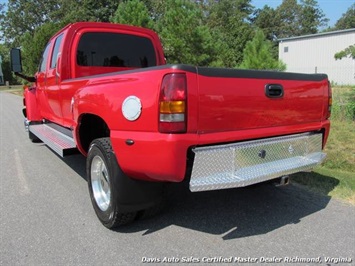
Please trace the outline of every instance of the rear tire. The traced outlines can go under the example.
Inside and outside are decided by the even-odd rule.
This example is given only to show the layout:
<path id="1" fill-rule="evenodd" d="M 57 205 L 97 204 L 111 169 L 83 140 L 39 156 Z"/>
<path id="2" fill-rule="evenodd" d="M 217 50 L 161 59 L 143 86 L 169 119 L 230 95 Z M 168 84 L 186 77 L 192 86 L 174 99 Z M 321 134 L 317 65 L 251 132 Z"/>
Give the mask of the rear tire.
<path id="1" fill-rule="evenodd" d="M 121 170 L 118 164 L 112 148 L 110 138 L 101 138 L 93 141 L 90 145 L 87 160 L 87 170 L 88 184 L 91 201 L 97 216 L 104 226 L 110 229 L 129 223 L 135 220 L 137 212 L 122 212 L 118 205 L 119 180 L 124 173 Z"/>

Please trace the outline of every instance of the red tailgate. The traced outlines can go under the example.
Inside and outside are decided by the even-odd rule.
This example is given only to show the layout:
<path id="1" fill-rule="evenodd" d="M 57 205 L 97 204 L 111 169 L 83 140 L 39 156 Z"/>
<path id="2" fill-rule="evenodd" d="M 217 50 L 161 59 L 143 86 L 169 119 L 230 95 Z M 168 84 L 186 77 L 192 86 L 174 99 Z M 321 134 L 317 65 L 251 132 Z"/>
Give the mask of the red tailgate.
<path id="1" fill-rule="evenodd" d="M 198 128 L 199 133 L 206 133 L 263 128 L 282 126 L 321 121 L 324 107 L 324 101 L 328 88 L 328 83 L 326 75 L 321 74 L 315 75 L 260 71 L 251 71 L 228 69 L 198 68 L 199 93 Z"/>

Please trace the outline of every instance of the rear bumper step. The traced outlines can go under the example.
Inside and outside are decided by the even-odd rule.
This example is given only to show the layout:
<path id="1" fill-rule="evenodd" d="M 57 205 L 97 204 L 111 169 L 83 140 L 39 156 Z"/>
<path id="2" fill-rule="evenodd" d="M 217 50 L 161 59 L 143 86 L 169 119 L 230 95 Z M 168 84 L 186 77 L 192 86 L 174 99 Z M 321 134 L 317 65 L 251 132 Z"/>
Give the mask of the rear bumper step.
<path id="1" fill-rule="evenodd" d="M 78 153 L 74 139 L 45 124 L 35 124 L 28 126 L 29 131 L 35 135 L 55 152 L 62 157 L 73 154 Z"/>
<path id="2" fill-rule="evenodd" d="M 322 134 L 307 134 L 309 133 L 265 139 L 218 146 L 195 148 L 194 150 L 195 156 L 190 183 L 190 189 L 192 192 L 242 187 L 262 182 L 283 176 L 298 172 L 310 170 L 322 162 L 325 158 L 326 154 L 322 152 Z"/>

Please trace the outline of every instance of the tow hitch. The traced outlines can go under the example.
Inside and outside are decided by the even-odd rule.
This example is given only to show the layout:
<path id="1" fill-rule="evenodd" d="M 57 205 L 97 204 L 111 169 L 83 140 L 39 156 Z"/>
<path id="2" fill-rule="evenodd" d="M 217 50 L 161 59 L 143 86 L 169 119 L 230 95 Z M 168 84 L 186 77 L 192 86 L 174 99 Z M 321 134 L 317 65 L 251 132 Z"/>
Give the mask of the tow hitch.
<path id="1" fill-rule="evenodd" d="M 283 176 L 278 179 L 275 183 L 275 186 L 279 187 L 281 186 L 285 186 L 289 184 L 290 182 L 290 178 L 287 174 L 286 176 Z"/>

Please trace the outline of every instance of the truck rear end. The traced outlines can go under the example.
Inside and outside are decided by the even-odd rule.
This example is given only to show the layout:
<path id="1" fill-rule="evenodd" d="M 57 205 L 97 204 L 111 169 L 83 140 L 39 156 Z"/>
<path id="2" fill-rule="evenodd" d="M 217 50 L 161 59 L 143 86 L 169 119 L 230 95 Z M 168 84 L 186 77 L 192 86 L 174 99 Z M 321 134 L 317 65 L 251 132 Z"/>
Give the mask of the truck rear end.
<path id="1" fill-rule="evenodd" d="M 330 124 L 328 119 L 330 115 L 331 101 L 331 89 L 326 75 L 320 74 L 303 74 L 227 69 L 197 68 L 198 86 L 198 101 L 197 133 L 199 137 L 198 145 L 192 147 L 193 159 L 190 186 L 190 191 L 198 191 L 220 189 L 246 186 L 302 171 L 308 171 L 323 161 L 325 157 L 323 150 L 329 133 Z"/>

